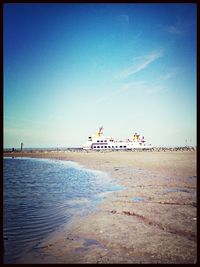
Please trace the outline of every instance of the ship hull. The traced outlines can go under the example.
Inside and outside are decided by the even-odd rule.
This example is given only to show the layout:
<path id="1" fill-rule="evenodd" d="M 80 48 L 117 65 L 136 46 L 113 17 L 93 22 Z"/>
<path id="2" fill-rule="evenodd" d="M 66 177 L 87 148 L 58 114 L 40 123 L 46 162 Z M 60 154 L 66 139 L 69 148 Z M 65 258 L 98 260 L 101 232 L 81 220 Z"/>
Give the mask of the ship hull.
<path id="1" fill-rule="evenodd" d="M 152 147 L 150 145 L 146 145 L 142 143 L 136 142 L 105 142 L 99 143 L 101 142 L 88 142 L 82 146 L 83 149 L 88 150 L 120 150 L 137 149 L 148 149 Z"/>

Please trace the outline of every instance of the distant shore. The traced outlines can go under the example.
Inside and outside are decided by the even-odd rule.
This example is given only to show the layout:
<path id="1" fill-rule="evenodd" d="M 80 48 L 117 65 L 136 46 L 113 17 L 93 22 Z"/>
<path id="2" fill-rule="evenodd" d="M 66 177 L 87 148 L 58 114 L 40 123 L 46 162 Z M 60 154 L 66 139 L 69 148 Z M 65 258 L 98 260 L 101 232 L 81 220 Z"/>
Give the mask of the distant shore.
<path id="1" fill-rule="evenodd" d="M 96 211 L 84 217 L 77 217 L 70 223 L 57 231 L 42 243 L 39 250 L 30 252 L 20 263 L 196 263 L 197 257 L 197 243 L 196 239 L 197 229 L 197 211 L 196 188 L 197 184 L 196 177 L 196 150 L 156 151 L 147 151 L 150 153 L 141 153 L 140 151 L 102 152 L 71 151 L 67 151 L 11 152 L 3 153 L 7 157 L 24 157 L 47 158 L 74 161 L 87 168 L 106 172 L 118 184 L 125 186 L 124 191 L 108 193 Z"/>
<path id="2" fill-rule="evenodd" d="M 103 152 L 107 153 L 112 152 L 120 152 L 124 151 L 128 152 L 132 151 L 133 152 L 153 152 L 180 151 L 196 151 L 196 146 L 177 146 L 175 147 L 154 147 L 146 149 L 142 148 L 129 149 L 125 150 L 95 150 L 97 151 L 89 150 L 85 150 L 82 148 L 38 148 L 26 148 L 22 150 L 19 148 L 10 148 L 4 149 L 4 153 L 15 153 L 28 152 L 32 153 L 47 152 L 77 152 L 90 153 L 95 152 Z"/>

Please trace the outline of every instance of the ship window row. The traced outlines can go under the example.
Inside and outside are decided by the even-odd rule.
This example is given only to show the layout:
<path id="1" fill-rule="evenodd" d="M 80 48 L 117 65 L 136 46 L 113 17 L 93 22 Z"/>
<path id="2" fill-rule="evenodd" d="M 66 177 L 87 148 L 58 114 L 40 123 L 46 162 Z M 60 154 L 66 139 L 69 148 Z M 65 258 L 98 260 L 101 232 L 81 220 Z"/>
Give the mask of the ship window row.
<path id="1" fill-rule="evenodd" d="M 113 147 L 109 146 L 93 146 L 93 148 L 126 148 L 126 146 L 118 146 L 120 147 L 116 146 L 111 146 Z"/>
<path id="2" fill-rule="evenodd" d="M 97 142 L 107 142 L 107 140 L 97 140 Z"/>

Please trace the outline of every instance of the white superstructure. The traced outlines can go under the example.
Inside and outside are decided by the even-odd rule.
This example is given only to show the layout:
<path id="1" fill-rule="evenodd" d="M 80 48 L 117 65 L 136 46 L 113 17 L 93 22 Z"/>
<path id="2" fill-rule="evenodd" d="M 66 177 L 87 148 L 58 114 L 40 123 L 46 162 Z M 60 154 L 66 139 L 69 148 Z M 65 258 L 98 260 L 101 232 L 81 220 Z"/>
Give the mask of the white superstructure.
<path id="1" fill-rule="evenodd" d="M 92 136 L 89 136 L 87 141 L 83 146 L 82 144 L 83 149 L 96 150 L 122 150 L 138 148 L 150 148 L 152 147 L 151 144 L 146 144 L 146 141 L 144 140 L 144 136 L 138 135 L 140 134 L 135 133 L 132 138 L 128 139 L 125 141 L 118 141 L 111 137 L 112 136 L 105 137 L 103 134 L 103 127 L 100 127 L 96 134 Z"/>

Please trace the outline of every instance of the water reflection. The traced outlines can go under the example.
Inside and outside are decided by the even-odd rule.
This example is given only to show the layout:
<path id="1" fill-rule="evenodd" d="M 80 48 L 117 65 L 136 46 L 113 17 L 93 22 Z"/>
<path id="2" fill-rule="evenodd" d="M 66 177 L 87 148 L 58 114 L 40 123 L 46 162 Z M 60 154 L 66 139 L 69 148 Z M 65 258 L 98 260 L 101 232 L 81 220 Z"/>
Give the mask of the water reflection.
<path id="1" fill-rule="evenodd" d="M 109 191 L 119 190 L 124 189 L 111 183 L 108 176 L 101 172 L 97 172 L 86 170 L 75 163 L 52 160 L 19 158 L 11 159 L 6 158 L 4 161 L 4 184 L 3 193 L 4 201 L 3 205 L 4 211 L 3 231 L 5 250 L 5 263 L 13 263 L 31 249 L 38 242 L 62 224 L 69 221 L 75 213 L 86 212 L 95 207 L 102 198 L 101 193 Z"/>

